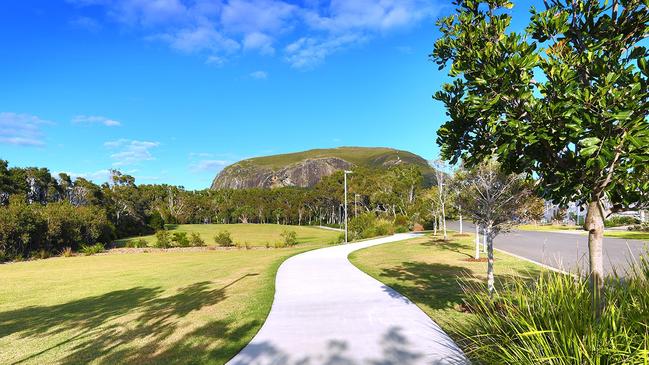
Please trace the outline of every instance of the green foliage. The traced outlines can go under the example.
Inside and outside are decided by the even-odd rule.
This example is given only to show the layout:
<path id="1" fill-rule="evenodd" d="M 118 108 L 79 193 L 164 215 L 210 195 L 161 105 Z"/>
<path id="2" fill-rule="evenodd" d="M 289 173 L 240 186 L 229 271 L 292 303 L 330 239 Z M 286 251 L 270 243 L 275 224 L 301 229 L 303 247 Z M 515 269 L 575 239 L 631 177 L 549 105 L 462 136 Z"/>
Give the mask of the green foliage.
<path id="1" fill-rule="evenodd" d="M 626 226 L 635 225 L 639 223 L 639 220 L 634 217 L 626 216 L 614 216 L 604 221 L 604 223 L 606 227 L 613 227 Z"/>
<path id="2" fill-rule="evenodd" d="M 173 243 L 173 245 L 181 247 L 189 247 L 190 245 L 190 241 L 188 237 L 186 232 L 174 232 L 171 239 Z"/>
<path id="3" fill-rule="evenodd" d="M 644 1 L 624 1 L 619 6 L 596 0 L 560 0 L 545 2 L 546 10 L 534 11 L 527 33 L 510 32 L 511 14 L 506 10 L 513 5 L 510 1 L 460 1 L 457 12 L 437 22 L 443 35 L 436 42 L 432 57 L 442 68 L 449 64 L 452 81 L 434 96 L 445 104 L 449 120 L 439 129 L 438 140 L 444 157 L 456 163 L 460 158 L 470 167 L 495 155 L 507 172 L 524 173 L 542 180 L 538 186 L 544 197 L 559 203 L 596 201 L 605 197 L 613 204 L 613 211 L 648 203 L 649 123 L 646 118 L 649 112 L 648 53 L 642 42 L 646 39 L 649 11 Z"/>
<path id="4" fill-rule="evenodd" d="M 463 339 L 460 343 L 471 357 L 479 363 L 490 364 L 630 364 L 646 364 L 649 354 L 649 271 L 647 256 L 643 256 L 640 261 L 640 267 L 626 278 L 614 276 L 607 280 L 604 292 L 608 299 L 599 320 L 595 320 L 591 308 L 591 296 L 587 278 L 575 277 L 552 272 L 546 273 L 533 283 L 519 278 L 503 283 L 503 287 L 492 300 L 478 284 L 466 282 L 464 287 L 466 305 L 475 315 L 472 321 L 459 329 Z"/>
<path id="5" fill-rule="evenodd" d="M 286 230 L 281 233 L 284 243 L 286 247 L 292 247 L 298 244 L 297 235 L 296 231 L 290 230 Z"/>
<path id="6" fill-rule="evenodd" d="M 234 246 L 231 236 L 230 232 L 226 230 L 219 232 L 214 236 L 214 242 L 218 245 L 222 247 L 230 247 Z"/>
<path id="7" fill-rule="evenodd" d="M 205 241 L 201 238 L 200 234 L 196 233 L 197 232 L 192 232 L 190 235 L 189 241 L 191 246 L 197 247 L 206 246 L 206 245 Z"/>
<path id="8" fill-rule="evenodd" d="M 171 247 L 171 239 L 170 234 L 168 231 L 164 230 L 160 230 L 156 232 L 155 236 L 156 240 L 154 246 L 154 247 L 161 248 L 167 248 Z"/>
<path id="9" fill-rule="evenodd" d="M 348 238 L 350 241 L 375 237 L 378 236 L 390 235 L 394 233 L 395 229 L 392 221 L 382 218 L 378 218 L 374 212 L 367 212 L 357 216 L 357 217 L 351 219 L 348 224 Z"/>
<path id="10" fill-rule="evenodd" d="M 137 239 L 133 239 L 128 241 L 127 240 L 126 247 L 133 248 L 144 248 L 148 247 L 148 243 L 145 239 L 141 238 Z"/>
<path id="11" fill-rule="evenodd" d="M 81 245 L 81 247 L 80 252 L 87 256 L 96 254 L 104 252 L 105 248 L 104 247 L 101 243 L 96 243 L 98 244 L 90 245 Z"/>

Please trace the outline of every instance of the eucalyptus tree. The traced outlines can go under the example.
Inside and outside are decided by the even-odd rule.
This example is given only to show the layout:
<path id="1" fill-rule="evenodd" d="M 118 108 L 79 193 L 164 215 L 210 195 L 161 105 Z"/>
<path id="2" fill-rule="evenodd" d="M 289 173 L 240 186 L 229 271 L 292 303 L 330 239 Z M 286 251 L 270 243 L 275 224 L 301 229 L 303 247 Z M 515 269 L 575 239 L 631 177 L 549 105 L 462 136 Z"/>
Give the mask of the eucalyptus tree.
<path id="1" fill-rule="evenodd" d="M 526 33 L 509 32 L 511 17 L 506 11 L 514 5 L 508 0 L 473 1 L 456 0 L 457 12 L 438 21 L 442 36 L 436 42 L 431 56 L 442 68 L 450 63 L 450 76 L 454 79 L 433 96 L 445 104 L 449 119 L 438 131 L 438 140 L 444 157 L 454 162 L 462 159 L 469 167 L 495 156 L 504 170 L 538 178 L 538 189 L 544 198 L 563 204 L 573 201 L 589 206 L 585 227 L 589 233 L 590 276 L 595 307 L 599 313 L 603 283 L 603 259 L 602 254 L 604 219 L 607 214 L 625 209 L 640 208 L 648 202 L 649 182 L 643 178 L 649 171 L 648 75 L 647 50 L 641 43 L 647 36 L 649 13 L 646 0 L 546 0 L 542 12 L 532 9 L 531 20 Z M 611 203 L 608 212 L 601 202 L 605 200 Z"/>

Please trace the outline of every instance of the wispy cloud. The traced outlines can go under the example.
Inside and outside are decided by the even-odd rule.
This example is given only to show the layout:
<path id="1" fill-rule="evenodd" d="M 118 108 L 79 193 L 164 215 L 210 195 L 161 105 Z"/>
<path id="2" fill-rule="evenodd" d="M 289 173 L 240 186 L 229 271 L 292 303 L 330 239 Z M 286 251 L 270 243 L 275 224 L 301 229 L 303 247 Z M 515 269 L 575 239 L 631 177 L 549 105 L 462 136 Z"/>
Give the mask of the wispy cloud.
<path id="1" fill-rule="evenodd" d="M 249 76 L 255 79 L 260 79 L 260 80 L 269 78 L 267 72 L 263 71 L 255 71 L 251 73 L 250 72 Z"/>
<path id="2" fill-rule="evenodd" d="M 110 156 L 114 161 L 112 166 L 124 166 L 136 164 L 145 161 L 155 160 L 151 152 L 152 149 L 159 146 L 159 142 L 143 141 L 123 139 L 113 141 L 105 142 L 104 146 L 114 151 Z"/>
<path id="3" fill-rule="evenodd" d="M 232 161 L 224 160 L 217 160 L 208 159 L 204 160 L 201 160 L 191 164 L 189 169 L 194 172 L 217 172 L 221 170 L 226 166 L 232 163 Z"/>
<path id="4" fill-rule="evenodd" d="M 146 39 L 165 42 L 172 48 L 183 52 L 204 54 L 209 64 L 222 64 L 225 59 L 240 51 L 255 51 L 263 55 L 274 55 L 277 49 L 284 49 L 284 58 L 293 68 L 308 69 L 322 63 L 329 55 L 397 30 L 414 26 L 427 19 L 433 18 L 446 3 L 440 0 L 312 0 L 300 3 L 287 0 L 157 0 L 153 1 L 135 0 L 67 0 L 82 8 L 93 6 L 104 10 L 104 21 L 112 21 L 142 32 Z M 80 22 L 91 24 L 87 19 Z"/>
<path id="5" fill-rule="evenodd" d="M 30 114 L 21 114 L 10 112 L 0 112 L 0 143 L 7 144 L 25 146 L 45 146 L 43 134 L 41 128 L 44 125 L 49 125 L 53 124 L 52 122 Z"/>
<path id="6" fill-rule="evenodd" d="M 78 124 L 101 124 L 110 127 L 119 126 L 122 124 L 119 121 L 101 116 L 96 116 L 78 115 L 73 118 L 71 122 Z"/>

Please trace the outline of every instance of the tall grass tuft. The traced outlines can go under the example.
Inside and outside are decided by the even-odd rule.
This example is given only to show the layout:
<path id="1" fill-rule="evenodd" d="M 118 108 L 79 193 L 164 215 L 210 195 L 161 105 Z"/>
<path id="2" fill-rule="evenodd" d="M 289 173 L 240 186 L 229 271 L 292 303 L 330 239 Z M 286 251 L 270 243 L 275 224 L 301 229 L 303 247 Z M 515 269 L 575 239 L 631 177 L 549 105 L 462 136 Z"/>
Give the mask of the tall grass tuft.
<path id="1" fill-rule="evenodd" d="M 601 318 L 597 321 L 593 315 L 588 278 L 571 276 L 552 272 L 543 273 L 534 283 L 520 279 L 509 279 L 491 300 L 480 283 L 463 281 L 467 309 L 476 315 L 457 331 L 465 338 L 461 343 L 468 355 L 477 363 L 496 364 L 649 364 L 649 262 L 647 256 L 642 256 L 632 271 L 628 272 L 625 278 L 616 274 L 607 279 L 605 287 L 606 304 Z"/>

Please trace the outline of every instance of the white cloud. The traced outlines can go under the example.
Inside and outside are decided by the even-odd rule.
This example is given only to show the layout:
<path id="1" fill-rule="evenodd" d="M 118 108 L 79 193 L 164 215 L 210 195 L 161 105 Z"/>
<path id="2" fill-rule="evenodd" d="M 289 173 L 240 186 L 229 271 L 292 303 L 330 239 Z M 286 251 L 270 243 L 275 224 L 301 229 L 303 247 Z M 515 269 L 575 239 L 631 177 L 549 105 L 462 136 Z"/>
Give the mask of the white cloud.
<path id="1" fill-rule="evenodd" d="M 49 125 L 53 123 L 33 115 L 25 114 L 21 114 L 10 112 L 0 112 L 0 143 L 6 144 L 26 146 L 41 146 L 45 145 L 41 128 L 44 125 Z"/>
<path id="2" fill-rule="evenodd" d="M 276 48 L 286 50 L 284 57 L 292 67 L 304 69 L 313 67 L 322 62 L 331 54 L 397 30 L 412 27 L 427 19 L 433 18 L 446 3 L 438 0 L 308 0 L 300 3 L 288 0 L 82 0 L 67 0 L 83 9 L 92 5 L 104 9 L 105 18 L 143 32 L 145 39 L 163 41 L 174 49 L 189 53 L 203 53 L 209 64 L 222 65 L 226 57 L 241 51 L 256 51 L 263 55 L 274 55 Z M 91 24 L 86 19 L 81 22 Z"/>
<path id="3" fill-rule="evenodd" d="M 76 172 L 62 172 L 68 174 L 71 178 L 75 179 L 80 177 L 88 180 L 102 182 L 107 181 L 109 177 L 110 173 L 108 169 L 104 169 L 93 172 L 78 173 Z"/>
<path id="4" fill-rule="evenodd" d="M 215 55 L 211 55 L 206 59 L 205 63 L 209 65 L 221 66 L 225 63 L 225 59 L 221 57 Z"/>
<path id="5" fill-rule="evenodd" d="M 125 139 L 120 139 L 118 140 L 105 142 L 103 146 L 115 151 L 110 156 L 114 161 L 113 166 L 124 166 L 136 164 L 143 161 L 155 160 L 150 150 L 159 146 L 159 142 L 142 141 Z"/>
<path id="6" fill-rule="evenodd" d="M 253 32 L 245 36 L 243 42 L 243 46 L 245 50 L 258 50 L 260 54 L 265 55 L 271 55 L 275 53 L 275 50 L 273 46 L 274 39 L 263 33 L 257 32 Z"/>
<path id="7" fill-rule="evenodd" d="M 115 126 L 119 126 L 122 124 L 119 121 L 101 116 L 96 116 L 78 115 L 73 118 L 71 122 L 78 124 L 102 124 L 105 126 L 111 127 Z"/>
<path id="8" fill-rule="evenodd" d="M 201 160 L 197 162 L 190 165 L 190 170 L 194 172 L 216 172 L 222 170 L 226 166 L 233 162 L 226 160 L 214 160 L 210 159 L 208 160 Z"/>
<path id="9" fill-rule="evenodd" d="M 267 72 L 263 71 L 256 71 L 251 73 L 250 72 L 249 76 L 255 79 L 260 79 L 258 80 L 267 79 L 268 75 Z"/>
<path id="10" fill-rule="evenodd" d="M 326 57 L 346 47 L 363 42 L 366 38 L 357 34 L 346 34 L 324 40 L 320 40 L 313 38 L 301 38 L 295 42 L 290 44 L 285 48 L 286 58 L 293 68 L 300 69 L 309 69 L 323 62 Z"/>

